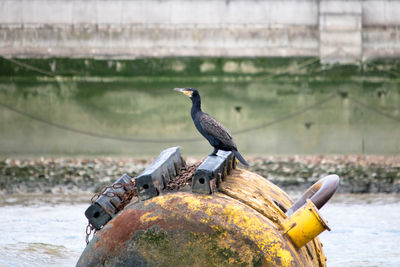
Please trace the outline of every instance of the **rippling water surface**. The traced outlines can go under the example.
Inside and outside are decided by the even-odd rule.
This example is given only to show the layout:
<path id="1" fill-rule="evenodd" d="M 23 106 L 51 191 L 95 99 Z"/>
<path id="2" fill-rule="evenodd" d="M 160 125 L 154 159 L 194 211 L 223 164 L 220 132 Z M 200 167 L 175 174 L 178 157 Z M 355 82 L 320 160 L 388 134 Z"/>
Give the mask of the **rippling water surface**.
<path id="1" fill-rule="evenodd" d="M 320 210 L 323 216 L 328 219 L 332 231 L 322 233 L 320 238 L 324 245 L 324 251 L 328 259 L 328 266 L 400 266 L 400 196 L 390 195 L 338 195 L 333 200 Z"/>
<path id="2" fill-rule="evenodd" d="M 33 200 L 26 196 L 19 197 L 12 197 L 8 199 L 2 199 L 0 210 L 2 217 L 0 221 L 0 266 L 74 266 L 81 252 L 85 246 L 84 240 L 85 236 L 84 232 L 87 222 L 84 212 L 88 206 L 88 195 L 85 202 L 81 196 L 60 197 L 38 196 Z"/>
<path id="3" fill-rule="evenodd" d="M 22 196 L 10 199 L 2 199 L 0 210 L 2 217 L 0 221 L 0 266 L 74 266 L 85 246 L 85 227 L 87 223 L 84 212 L 88 205 L 89 196 L 52 197 L 46 196 L 38 196 L 34 199 Z M 328 259 L 328 266 L 399 266 L 400 258 L 399 248 L 400 244 L 400 196 L 388 195 L 337 195 L 321 209 L 322 214 L 329 222 L 332 231 L 323 233 L 320 237 L 324 245 L 324 251 Z"/>

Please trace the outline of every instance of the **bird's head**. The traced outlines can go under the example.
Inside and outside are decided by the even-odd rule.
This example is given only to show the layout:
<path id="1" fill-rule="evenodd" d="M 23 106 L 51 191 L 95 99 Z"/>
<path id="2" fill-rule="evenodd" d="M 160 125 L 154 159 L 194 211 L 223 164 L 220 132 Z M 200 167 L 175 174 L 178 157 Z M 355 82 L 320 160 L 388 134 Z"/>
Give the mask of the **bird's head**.
<path id="1" fill-rule="evenodd" d="M 175 91 L 178 91 L 186 95 L 191 98 L 197 95 L 199 95 L 198 91 L 196 89 L 192 88 L 174 88 Z"/>

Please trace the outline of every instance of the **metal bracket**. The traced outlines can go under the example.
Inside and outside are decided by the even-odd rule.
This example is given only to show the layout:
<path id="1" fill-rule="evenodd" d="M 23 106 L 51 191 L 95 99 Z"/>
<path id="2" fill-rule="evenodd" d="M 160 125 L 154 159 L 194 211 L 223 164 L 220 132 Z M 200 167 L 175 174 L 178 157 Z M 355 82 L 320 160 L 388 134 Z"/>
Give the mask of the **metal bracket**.
<path id="1" fill-rule="evenodd" d="M 181 156 L 179 147 L 171 147 L 161 152 L 159 156 L 141 173 L 134 179 L 140 200 L 146 200 L 155 197 L 163 190 L 171 179 L 179 174 L 180 170 L 183 166 L 184 162 Z M 228 151 L 218 151 L 217 156 L 208 156 L 195 172 L 192 185 L 192 192 L 206 194 L 210 194 L 215 191 L 220 181 L 224 179 L 227 174 L 236 166 L 234 157 L 232 152 Z M 110 220 L 117 214 L 117 208 L 122 200 L 117 196 L 125 192 L 124 186 L 116 188 L 111 186 L 93 203 L 91 204 L 85 212 L 86 216 L 95 229 L 99 230 Z M 130 183 L 132 178 L 125 174 L 113 183 L 125 184 Z"/>
<path id="2" fill-rule="evenodd" d="M 192 185 L 192 192 L 197 193 L 206 194 L 210 194 L 214 192 L 219 184 L 220 180 L 224 180 L 225 178 L 236 165 L 235 163 L 235 159 L 232 152 L 219 150 L 216 156 L 208 156 L 205 160 L 197 169 L 194 174 Z"/>
<path id="3" fill-rule="evenodd" d="M 181 168 L 184 164 L 183 160 L 182 160 L 179 147 L 171 147 L 161 152 L 159 156 L 141 173 L 135 178 L 135 181 L 137 188 L 140 200 L 146 200 L 154 197 L 158 195 L 166 186 L 170 179 L 178 175 Z"/>
<path id="4" fill-rule="evenodd" d="M 96 230 L 98 230 L 106 224 L 110 220 L 116 215 L 117 211 L 116 209 L 121 202 L 121 200 L 117 194 L 123 194 L 125 191 L 124 187 L 122 186 L 118 188 L 113 188 L 112 186 L 106 190 L 96 201 L 89 206 L 85 212 L 85 215 Z M 130 183 L 132 178 L 126 174 L 125 174 L 113 183 L 113 185 L 118 183 L 122 185 Z"/>

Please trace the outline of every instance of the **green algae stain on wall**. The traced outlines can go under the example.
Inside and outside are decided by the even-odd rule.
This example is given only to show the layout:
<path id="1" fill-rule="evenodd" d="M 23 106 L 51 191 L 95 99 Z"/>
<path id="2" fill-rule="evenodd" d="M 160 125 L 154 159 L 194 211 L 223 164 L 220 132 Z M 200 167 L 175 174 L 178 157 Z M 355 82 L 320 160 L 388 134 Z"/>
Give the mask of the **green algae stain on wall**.
<path id="1" fill-rule="evenodd" d="M 394 75 L 400 67 L 398 62 L 379 61 L 361 66 L 322 66 L 312 58 L 283 59 L 265 58 L 252 59 L 246 58 L 164 58 L 162 59 L 111 60 L 77 59 L 18 59 L 18 62 L 46 71 L 41 73 L 4 59 L 0 59 L 0 98 L 3 105 L 0 110 L 0 154 L 4 156 L 11 155 L 121 155 L 138 156 L 155 155 L 163 148 L 174 145 L 181 145 L 185 154 L 202 155 L 209 152 L 210 147 L 196 131 L 190 117 L 190 100 L 171 90 L 176 87 L 197 87 L 201 92 L 203 110 L 213 115 L 231 131 L 241 151 L 254 155 L 277 154 L 322 154 L 326 153 L 345 154 L 397 154 L 400 150 L 399 136 L 400 104 L 400 80 Z M 321 105 L 299 113 L 303 109 L 325 101 L 331 94 L 333 99 Z M 158 142 L 130 142 L 117 139 L 154 140 Z M 80 132 L 95 133 L 96 136 L 86 135 Z M 57 76 L 44 75 L 47 71 Z M 7 106 L 22 112 L 18 114 Z"/>

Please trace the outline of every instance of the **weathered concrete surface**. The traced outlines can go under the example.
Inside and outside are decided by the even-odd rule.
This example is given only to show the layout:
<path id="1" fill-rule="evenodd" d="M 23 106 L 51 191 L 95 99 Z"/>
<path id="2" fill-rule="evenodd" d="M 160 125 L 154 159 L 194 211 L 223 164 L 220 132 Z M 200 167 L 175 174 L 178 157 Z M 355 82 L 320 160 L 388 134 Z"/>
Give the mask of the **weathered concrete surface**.
<path id="1" fill-rule="evenodd" d="M 2 23 L 28 24 L 32 23 L 53 24 L 169 24 L 277 24 L 290 25 L 294 24 L 305 25 L 316 25 L 318 8 L 315 0 L 270 0 L 266 1 L 244 0 L 196 0 L 192 1 L 176 0 L 80 0 L 22 0 L 18 1 L 12 0 L 4 0 L 0 1 L 1 8 L 0 15 Z"/>
<path id="2" fill-rule="evenodd" d="M 0 55 L 13 55 L 29 57 L 43 56 L 119 58 L 178 56 L 300 56 L 314 56 L 318 50 L 318 37 L 315 26 L 298 26 L 278 28 L 272 28 L 262 25 L 251 28 L 245 25 L 233 25 L 226 27 L 215 25 L 143 25 L 131 24 L 122 26 L 106 24 L 100 25 L 74 25 L 56 24 L 38 28 L 19 25 L 12 27 L 0 27 L 1 36 L 5 37 L 1 42 Z"/>
<path id="3" fill-rule="evenodd" d="M 322 62 L 339 62 L 350 63 L 382 57 L 397 57 L 400 53 L 400 2 L 387 0 L 268 0 L 264 1 L 252 0 L 196 0 L 192 1 L 174 0 L 117 0 L 113 1 L 77 0 L 73 1 L 63 0 L 0 0 L 0 55 L 18 57 L 89 57 L 112 58 L 156 57 L 171 56 L 253 56 L 320 56 Z"/>
<path id="4" fill-rule="evenodd" d="M 165 1 L 67 1 L 63 0 L 53 1 L 2 1 L 0 5 L 0 33 L 1 39 L 0 54 L 25 57 L 46 56 L 131 58 L 136 57 L 189 56 L 311 56 L 318 54 L 317 16 L 318 8 L 313 1 L 212 1 L 208 0 L 192 1 L 169 0 Z"/>
<path id="5" fill-rule="evenodd" d="M 400 1 L 376 1 L 365 1 L 363 4 L 363 13 L 362 17 L 363 23 L 363 28 L 362 35 L 363 43 L 362 47 L 363 51 L 363 59 L 364 61 L 376 58 L 387 57 L 400 57 Z"/>
<path id="6" fill-rule="evenodd" d="M 360 60 L 362 52 L 362 40 L 361 36 L 362 24 L 361 18 L 362 10 L 361 1 L 321 1 L 319 14 L 320 22 L 320 35 L 319 33 L 320 41 L 320 61 L 328 63 L 332 62 L 351 63 Z"/>

